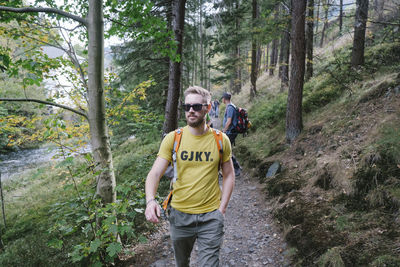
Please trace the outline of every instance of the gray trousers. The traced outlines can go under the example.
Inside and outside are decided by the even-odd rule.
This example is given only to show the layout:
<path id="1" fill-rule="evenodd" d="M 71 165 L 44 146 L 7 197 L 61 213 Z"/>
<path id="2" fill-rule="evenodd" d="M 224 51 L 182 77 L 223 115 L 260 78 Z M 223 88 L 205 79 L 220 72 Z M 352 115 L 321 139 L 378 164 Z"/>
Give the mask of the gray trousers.
<path id="1" fill-rule="evenodd" d="M 205 267 L 205 266 L 214 267 L 219 266 L 219 252 L 223 239 L 224 217 L 220 211 L 216 210 L 211 212 L 199 214 L 187 214 L 174 209 L 171 206 L 170 218 L 169 216 L 170 226 L 170 232 L 175 255 L 176 267 L 188 267 L 190 262 L 190 256 L 196 239 L 197 239 L 198 249 L 198 266 Z"/>

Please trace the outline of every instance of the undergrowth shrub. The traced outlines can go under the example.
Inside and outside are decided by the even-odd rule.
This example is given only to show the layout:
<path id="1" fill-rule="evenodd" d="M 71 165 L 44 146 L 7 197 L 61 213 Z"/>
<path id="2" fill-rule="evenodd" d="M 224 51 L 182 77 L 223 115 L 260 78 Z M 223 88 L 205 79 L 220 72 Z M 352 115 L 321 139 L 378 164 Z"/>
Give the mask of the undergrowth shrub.
<path id="1" fill-rule="evenodd" d="M 277 95 L 271 99 L 260 99 L 258 103 L 252 106 L 249 112 L 251 115 L 252 126 L 251 130 L 270 128 L 273 128 L 277 122 L 281 120 L 285 116 L 286 112 L 287 100 L 287 93 L 282 93 Z"/>
<path id="2" fill-rule="evenodd" d="M 400 41 L 395 42 L 385 43 L 380 43 L 370 47 L 367 47 L 365 53 L 365 65 L 369 68 L 373 68 L 377 70 L 384 69 L 388 69 L 391 71 L 400 71 L 400 67 L 398 63 L 400 62 Z"/>
<path id="3" fill-rule="evenodd" d="M 72 266 L 67 257 L 67 253 L 60 253 L 60 250 L 56 250 L 48 246 L 44 240 L 48 240 L 48 234 L 45 233 L 44 229 L 37 229 L 42 231 L 35 231 L 30 234 L 26 234 L 24 237 L 7 243 L 5 248 L 0 255 L 0 266 Z"/>
<path id="4" fill-rule="evenodd" d="M 345 265 L 342 259 L 340 254 L 343 249 L 342 247 L 335 247 L 328 249 L 323 255 L 322 254 L 318 260 L 318 266 L 324 267 L 331 266 L 340 267 L 344 267 Z"/>
<path id="5" fill-rule="evenodd" d="M 383 255 L 381 256 L 380 256 L 369 265 L 373 267 L 390 266 L 400 266 L 400 257 L 391 255 Z"/>
<path id="6" fill-rule="evenodd" d="M 393 122 L 383 126 L 381 130 L 381 135 L 378 141 L 377 141 L 373 150 L 376 152 L 371 153 L 364 158 L 364 163 L 358 170 L 355 175 L 356 178 L 355 183 L 356 198 L 363 199 L 372 190 L 376 190 L 370 194 L 368 198 L 373 206 L 379 204 L 383 205 L 387 200 L 386 191 L 386 187 L 392 188 L 400 186 L 397 184 L 393 184 L 393 182 L 398 180 L 400 176 L 400 170 L 399 166 L 400 162 L 400 147 L 399 122 Z M 394 181 L 390 178 L 394 176 Z"/>
<path id="7" fill-rule="evenodd" d="M 2 238 L 5 244 L 5 250 L 0 255 L 0 266 L 103 266 L 115 264 L 118 256 L 125 246 L 146 241 L 143 233 L 147 232 L 155 227 L 146 222 L 143 214 L 145 208 L 144 183 L 146 175 L 155 159 L 159 144 L 159 140 L 152 143 L 148 140 L 137 139 L 124 143 L 114 154 L 115 172 L 117 176 L 117 202 L 103 206 L 95 195 L 97 171 L 93 169 L 93 159 L 90 154 L 86 154 L 83 159 L 79 157 L 68 156 L 54 167 L 39 170 L 30 177 L 25 177 L 14 185 L 7 186 L 8 190 L 18 190 L 25 187 L 29 189 L 23 194 L 32 194 L 33 190 L 38 198 L 32 205 L 20 205 L 13 216 L 8 218 L 12 221 Z M 163 178 L 160 184 L 161 196 L 167 191 L 169 181 Z"/>

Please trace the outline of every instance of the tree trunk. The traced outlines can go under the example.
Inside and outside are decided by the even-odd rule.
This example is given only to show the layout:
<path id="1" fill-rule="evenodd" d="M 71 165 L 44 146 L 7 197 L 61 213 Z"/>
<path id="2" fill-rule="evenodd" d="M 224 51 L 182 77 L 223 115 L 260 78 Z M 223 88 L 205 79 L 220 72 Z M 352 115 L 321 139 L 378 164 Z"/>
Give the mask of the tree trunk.
<path id="1" fill-rule="evenodd" d="M 181 71 L 182 61 L 178 61 L 170 60 L 169 73 L 169 80 L 168 93 L 167 104 L 165 110 L 165 119 L 163 127 L 163 132 L 167 133 L 174 130 L 178 127 L 177 118 L 178 112 L 177 112 L 179 100 L 181 83 Z M 177 45 L 177 54 L 182 60 L 183 37 L 184 28 L 185 6 L 186 0 L 175 0 L 172 5 L 173 27 L 175 38 Z"/>
<path id="2" fill-rule="evenodd" d="M 272 76 L 274 75 L 274 71 L 277 63 L 278 61 L 278 51 L 279 41 L 278 39 L 274 39 L 272 42 L 271 60 L 270 64 L 269 75 Z M 279 19 L 279 5 L 276 5 L 275 9 L 275 13 L 274 18 L 276 21 Z"/>
<path id="3" fill-rule="evenodd" d="M 235 62 L 234 77 L 233 85 L 234 87 L 234 92 L 236 93 L 240 93 L 242 84 L 241 81 L 242 77 L 241 60 L 241 50 L 239 45 L 238 44 L 235 48 L 234 58 L 236 58 Z"/>
<path id="4" fill-rule="evenodd" d="M 208 90 L 211 91 L 211 60 L 209 57 L 207 69 L 208 71 Z"/>
<path id="5" fill-rule="evenodd" d="M 257 55 L 256 59 L 257 73 L 257 79 L 260 75 L 260 70 L 262 58 L 262 54 L 261 45 L 258 44 L 257 47 Z"/>
<path id="6" fill-rule="evenodd" d="M 274 75 L 274 71 L 276 66 L 277 60 L 276 62 L 278 50 L 278 41 L 279 40 L 275 39 L 272 41 L 272 45 L 270 58 L 269 75 L 272 76 Z"/>
<path id="7" fill-rule="evenodd" d="M 194 82 L 191 84 L 197 84 L 198 76 L 198 71 L 197 67 L 198 63 L 197 57 L 198 53 L 198 38 L 196 30 L 196 27 L 193 27 L 194 31 L 193 33 L 194 37 L 194 46 L 193 51 L 195 51 L 193 57 L 193 78 Z"/>
<path id="8" fill-rule="evenodd" d="M 253 26 L 252 35 L 252 46 L 251 67 L 251 78 L 250 95 L 250 99 L 252 99 L 256 96 L 257 92 L 256 82 L 258 77 L 257 54 L 258 49 L 257 42 L 254 30 L 256 26 L 256 21 L 258 17 L 258 7 L 257 0 L 252 0 L 252 22 Z"/>
<path id="9" fill-rule="evenodd" d="M 307 54 L 306 61 L 306 69 L 305 80 L 308 81 L 313 75 L 313 42 L 314 14 L 314 0 L 308 0 L 307 5 L 307 9 L 308 13 L 307 17 L 306 36 L 306 56 Z"/>
<path id="10" fill-rule="evenodd" d="M 205 71 L 204 68 L 205 65 L 204 60 L 204 51 L 203 24 L 203 0 L 200 0 L 200 5 L 199 10 L 200 8 L 200 15 L 199 13 L 200 19 L 199 25 L 200 39 L 200 81 L 201 87 L 206 88 L 206 78 L 204 72 Z"/>
<path id="11" fill-rule="evenodd" d="M 264 46 L 262 49 L 262 65 L 265 66 L 266 64 L 266 49 Z"/>
<path id="12" fill-rule="evenodd" d="M 282 91 L 283 91 L 288 87 L 289 83 L 289 67 L 290 45 L 290 41 L 291 21 L 290 17 L 291 13 L 291 5 L 289 1 L 289 10 L 286 10 L 286 14 L 288 17 L 287 25 L 285 30 L 283 31 L 281 43 L 281 53 L 283 56 L 282 62 L 280 66 L 281 90 Z"/>
<path id="13" fill-rule="evenodd" d="M 342 33 L 343 23 L 343 0 L 340 0 L 339 6 L 340 4 L 339 11 L 339 31 L 340 35 Z"/>
<path id="14" fill-rule="evenodd" d="M 97 179 L 97 193 L 102 199 L 103 203 L 110 203 L 116 201 L 116 193 L 115 189 L 116 183 L 114 172 L 112 157 L 106 121 L 105 101 L 104 90 L 104 33 L 103 10 L 103 2 L 96 0 L 89 0 L 88 25 L 88 35 L 89 39 L 88 50 L 88 106 L 89 110 L 88 113 L 92 148 L 97 167 L 101 172 Z"/>
<path id="15" fill-rule="evenodd" d="M 236 57 L 235 63 L 235 67 L 234 86 L 234 90 L 236 93 L 240 93 L 242 84 L 241 79 L 242 81 L 242 73 L 241 58 L 241 54 L 240 43 L 239 41 L 236 45 L 235 50 L 235 59 Z M 236 14 L 235 23 L 236 34 L 239 34 L 240 30 L 240 21 L 238 13 L 239 11 L 240 5 L 239 1 L 235 1 L 235 10 Z"/>
<path id="16" fill-rule="evenodd" d="M 317 22 L 316 25 L 316 29 L 314 37 L 315 39 L 314 41 L 316 42 L 318 34 L 319 27 L 320 15 L 320 8 L 321 0 L 318 0 L 317 4 L 317 8 L 316 21 Z"/>
<path id="17" fill-rule="evenodd" d="M 172 28 L 172 2 L 170 1 L 169 0 L 166 4 L 166 9 L 167 9 L 166 13 L 167 25 L 167 30 L 173 29 Z M 163 107 L 165 107 L 167 103 L 168 99 L 168 91 L 169 77 L 166 75 L 165 75 L 163 80 L 164 88 L 163 92 L 164 96 L 163 101 Z M 163 59 L 163 63 L 164 65 L 169 67 L 169 60 L 170 62 L 169 56 L 165 56 Z M 190 76 L 190 68 L 188 68 L 188 76 Z M 190 83 L 190 78 L 188 78 L 188 83 Z"/>
<path id="18" fill-rule="evenodd" d="M 286 138 L 288 142 L 292 142 L 300 133 L 302 129 L 302 100 L 305 66 L 305 22 L 306 0 L 297 0 L 292 2 L 292 25 L 291 38 L 292 48 L 291 52 L 292 56 L 291 61 L 291 73 L 287 104 L 286 123 Z"/>
<path id="19" fill-rule="evenodd" d="M 356 2 L 357 6 L 356 11 L 354 31 L 354 36 L 352 52 L 351 63 L 353 67 L 357 67 L 364 64 L 364 50 L 365 42 L 366 24 L 368 16 L 368 0 L 357 0 Z"/>
<path id="20" fill-rule="evenodd" d="M 329 6 L 329 0 L 327 0 L 326 3 L 326 5 L 324 5 L 325 16 L 324 17 L 324 24 L 321 35 L 320 43 L 320 47 L 322 47 L 324 42 L 325 36 L 326 31 L 328 26 L 328 22 Z"/>
<path id="21" fill-rule="evenodd" d="M 265 68 L 265 72 L 269 73 L 268 72 L 269 68 L 269 61 L 268 63 L 269 57 L 269 50 L 270 44 L 267 44 L 266 51 L 266 57 L 265 55 L 266 59 Z"/>

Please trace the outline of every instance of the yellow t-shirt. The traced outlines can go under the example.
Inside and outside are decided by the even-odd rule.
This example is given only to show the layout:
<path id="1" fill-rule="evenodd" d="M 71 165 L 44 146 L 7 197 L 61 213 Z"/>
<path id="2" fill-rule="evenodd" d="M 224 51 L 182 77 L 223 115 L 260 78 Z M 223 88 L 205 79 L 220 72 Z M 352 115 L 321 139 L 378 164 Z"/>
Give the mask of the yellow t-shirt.
<path id="1" fill-rule="evenodd" d="M 171 204 L 172 207 L 182 212 L 192 214 L 197 214 L 209 212 L 218 209 L 220 204 L 221 192 L 218 181 L 218 176 L 219 154 L 217 144 L 211 129 L 201 136 L 192 135 L 187 125 L 183 130 L 179 148 L 177 152 L 177 165 L 178 177 L 177 181 L 173 186 L 173 196 Z M 172 162 L 172 153 L 175 133 L 172 131 L 164 139 L 161 144 L 158 156 Z M 228 137 L 223 133 L 223 162 L 227 162 L 231 157 L 231 145 Z"/>

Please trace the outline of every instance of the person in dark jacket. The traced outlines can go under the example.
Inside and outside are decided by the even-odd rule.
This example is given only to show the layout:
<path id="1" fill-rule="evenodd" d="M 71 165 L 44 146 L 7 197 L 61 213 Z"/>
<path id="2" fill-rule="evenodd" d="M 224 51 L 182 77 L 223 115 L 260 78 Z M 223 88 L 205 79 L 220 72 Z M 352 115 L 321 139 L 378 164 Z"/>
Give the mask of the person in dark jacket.
<path id="1" fill-rule="evenodd" d="M 236 107 L 231 101 L 231 94 L 227 92 L 225 92 L 222 97 L 223 102 L 226 106 L 223 123 L 223 131 L 228 137 L 233 147 L 235 144 L 235 140 L 237 136 L 237 134 L 235 131 L 235 127 L 237 123 L 238 118 L 237 116 Z M 240 165 L 232 153 L 232 159 L 234 167 L 235 172 L 235 176 L 239 176 L 241 173 L 241 169 L 242 169 Z"/>

